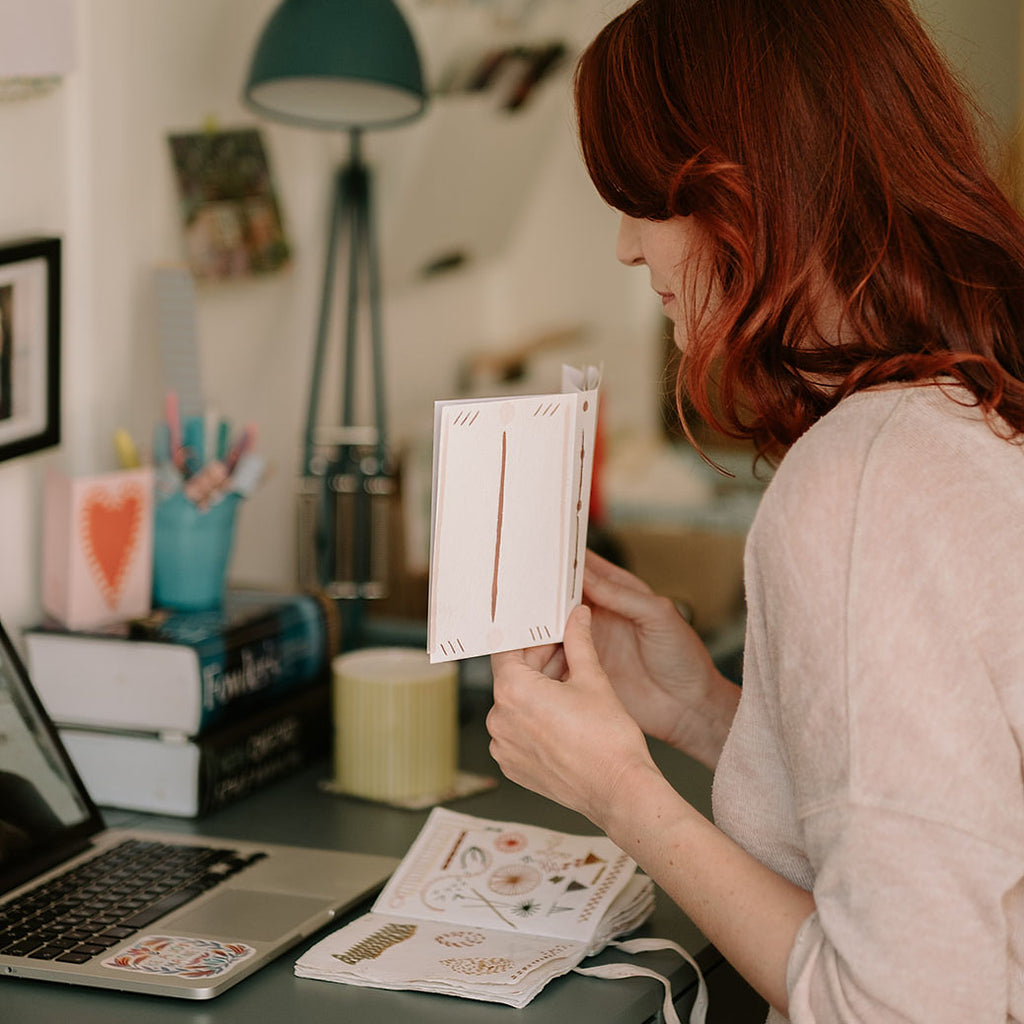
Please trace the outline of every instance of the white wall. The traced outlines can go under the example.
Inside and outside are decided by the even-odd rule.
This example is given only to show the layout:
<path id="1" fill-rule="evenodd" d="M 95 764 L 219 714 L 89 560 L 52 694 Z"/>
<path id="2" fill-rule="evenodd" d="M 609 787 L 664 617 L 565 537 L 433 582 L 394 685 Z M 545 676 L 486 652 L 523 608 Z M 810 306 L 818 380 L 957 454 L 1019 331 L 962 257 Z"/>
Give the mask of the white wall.
<path id="1" fill-rule="evenodd" d="M 224 128 L 258 123 L 238 99 L 253 42 L 276 0 L 74 0 L 78 65 L 55 93 L 0 106 L 0 239 L 50 233 L 65 238 L 63 440 L 61 448 L 0 464 L 0 620 L 14 628 L 38 617 L 41 483 L 47 465 L 83 472 L 113 467 L 110 434 L 120 424 L 145 437 L 158 414 L 161 389 L 149 280 L 154 265 L 184 258 L 176 198 L 166 140 L 167 132 L 198 129 L 211 116 Z M 655 424 L 658 313 L 643 276 L 617 267 L 613 254 L 616 217 L 596 198 L 581 168 L 572 133 L 565 72 L 517 126 L 497 123 L 488 112 L 469 112 L 463 129 L 443 104 L 415 126 L 368 139 L 368 152 L 378 176 L 384 270 L 400 265 L 406 246 L 428 249 L 418 196 L 438 179 L 436 144 L 443 121 L 465 153 L 449 170 L 456 201 L 480 203 L 457 176 L 513 132 L 521 132 L 520 162 L 491 169 L 479 188 L 516 213 L 499 239 L 459 273 L 426 283 L 391 273 L 385 313 L 390 419 L 398 439 L 429 419 L 432 399 L 452 395 L 459 362 L 471 351 L 520 343 L 538 331 L 578 323 L 586 327 L 584 346 L 569 355 L 604 358 L 609 414 L 614 430 L 648 430 Z M 261 446 L 275 472 L 242 511 L 233 575 L 252 582 L 287 583 L 293 575 L 293 496 L 317 309 L 330 174 L 346 152 L 343 138 L 267 123 L 262 126 L 295 256 L 291 269 L 265 278 L 200 286 L 197 313 L 206 396 L 229 418 L 258 422 Z M 458 47 L 483 40 L 567 33 L 572 42 L 584 42 L 623 0 L 543 0 L 528 27 L 495 28 L 483 7 L 403 0 L 423 47 L 429 77 L 435 77 Z M 978 17 L 976 0 L 929 0 L 928 11 L 957 11 L 953 35 L 981 39 L 1016 85 L 1018 5 L 1010 0 L 989 0 L 992 16 Z"/>
<path id="2" fill-rule="evenodd" d="M 67 93 L 62 91 L 32 100 L 0 105 L 0 234 L 0 238 L 13 239 L 40 234 L 58 235 L 65 233 L 69 220 L 68 185 Z M 52 457 L 39 454 L 0 464 L 0 619 L 10 626 L 22 624 L 37 612 L 39 591 L 38 524 L 40 471 Z"/>

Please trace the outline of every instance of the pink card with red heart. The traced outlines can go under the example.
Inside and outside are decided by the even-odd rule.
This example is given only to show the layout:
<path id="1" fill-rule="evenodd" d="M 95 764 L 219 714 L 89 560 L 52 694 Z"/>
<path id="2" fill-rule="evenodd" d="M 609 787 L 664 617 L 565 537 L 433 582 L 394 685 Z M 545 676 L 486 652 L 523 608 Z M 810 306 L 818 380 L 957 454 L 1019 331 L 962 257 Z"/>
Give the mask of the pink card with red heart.
<path id="1" fill-rule="evenodd" d="M 42 602 L 45 611 L 71 629 L 87 629 L 145 615 L 151 609 L 153 548 L 153 473 L 150 467 L 84 477 L 69 477 L 52 470 L 47 476 L 44 509 Z"/>

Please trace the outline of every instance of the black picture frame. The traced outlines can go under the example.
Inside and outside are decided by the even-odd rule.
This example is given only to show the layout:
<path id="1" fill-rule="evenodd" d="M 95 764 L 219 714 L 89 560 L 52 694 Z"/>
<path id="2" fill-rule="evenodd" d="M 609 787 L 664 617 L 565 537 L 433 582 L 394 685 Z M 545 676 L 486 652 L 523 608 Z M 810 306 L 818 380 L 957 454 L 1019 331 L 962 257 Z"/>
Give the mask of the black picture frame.
<path id="1" fill-rule="evenodd" d="M 35 237 L 0 243 L 0 462 L 59 444 L 61 439 L 60 381 L 61 325 L 61 239 L 54 237 Z"/>

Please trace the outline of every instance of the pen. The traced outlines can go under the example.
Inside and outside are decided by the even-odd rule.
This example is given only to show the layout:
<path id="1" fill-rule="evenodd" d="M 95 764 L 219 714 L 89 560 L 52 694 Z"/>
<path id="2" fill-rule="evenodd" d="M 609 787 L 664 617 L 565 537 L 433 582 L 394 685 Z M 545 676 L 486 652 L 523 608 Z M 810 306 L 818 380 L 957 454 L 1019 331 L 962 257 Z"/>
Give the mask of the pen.
<path id="1" fill-rule="evenodd" d="M 204 464 L 209 463 L 217 459 L 218 434 L 220 418 L 215 411 L 209 410 L 204 414 L 203 425 L 203 433 L 204 447 L 202 453 L 202 460 Z"/>
<path id="2" fill-rule="evenodd" d="M 233 472 L 241 456 L 251 449 L 255 442 L 256 427 L 254 423 L 248 423 L 239 437 L 232 445 L 225 462 L 229 474 Z"/>
<path id="3" fill-rule="evenodd" d="M 118 462 L 122 469 L 133 469 L 140 467 L 140 461 L 137 449 L 133 439 L 127 430 L 123 428 L 117 428 L 114 433 L 113 439 Z"/>
<path id="4" fill-rule="evenodd" d="M 204 424 L 203 417 L 196 415 L 191 415 L 184 418 L 182 422 L 182 444 L 183 464 L 182 469 L 187 477 L 197 473 L 203 464 L 205 455 Z"/>
<path id="5" fill-rule="evenodd" d="M 170 464 L 172 460 L 172 451 L 168 424 L 164 421 L 158 421 L 154 427 L 153 442 L 153 461 L 157 466 Z"/>
<path id="6" fill-rule="evenodd" d="M 211 503 L 221 495 L 221 489 L 227 479 L 228 474 L 224 463 L 218 460 L 214 460 L 203 465 L 200 470 L 188 479 L 183 488 L 185 496 L 201 510 L 205 510 Z"/>
<path id="7" fill-rule="evenodd" d="M 249 497 L 263 478 L 266 467 L 266 460 L 257 453 L 250 451 L 241 456 L 228 482 L 230 491 L 245 497 Z"/>
<path id="8" fill-rule="evenodd" d="M 217 440 L 217 449 L 216 458 L 222 461 L 226 460 L 228 455 L 230 442 L 230 425 L 226 419 L 222 419 L 218 425 Z"/>
<path id="9" fill-rule="evenodd" d="M 169 390 L 165 399 L 165 418 L 168 430 L 168 439 L 170 458 L 180 471 L 183 467 L 183 459 L 180 414 L 177 393 Z"/>

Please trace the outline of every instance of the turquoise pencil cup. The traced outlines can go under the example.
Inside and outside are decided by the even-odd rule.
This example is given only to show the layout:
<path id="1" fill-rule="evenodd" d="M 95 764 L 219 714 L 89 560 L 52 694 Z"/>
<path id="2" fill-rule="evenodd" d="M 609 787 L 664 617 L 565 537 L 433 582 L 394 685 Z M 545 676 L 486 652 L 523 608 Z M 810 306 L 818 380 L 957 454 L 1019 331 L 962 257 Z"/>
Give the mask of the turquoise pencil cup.
<path id="1" fill-rule="evenodd" d="M 156 502 L 154 533 L 153 598 L 155 605 L 182 611 L 213 610 L 222 604 L 226 585 L 226 572 L 232 548 L 236 510 L 241 497 L 233 493 L 202 511 L 180 491 Z"/>

